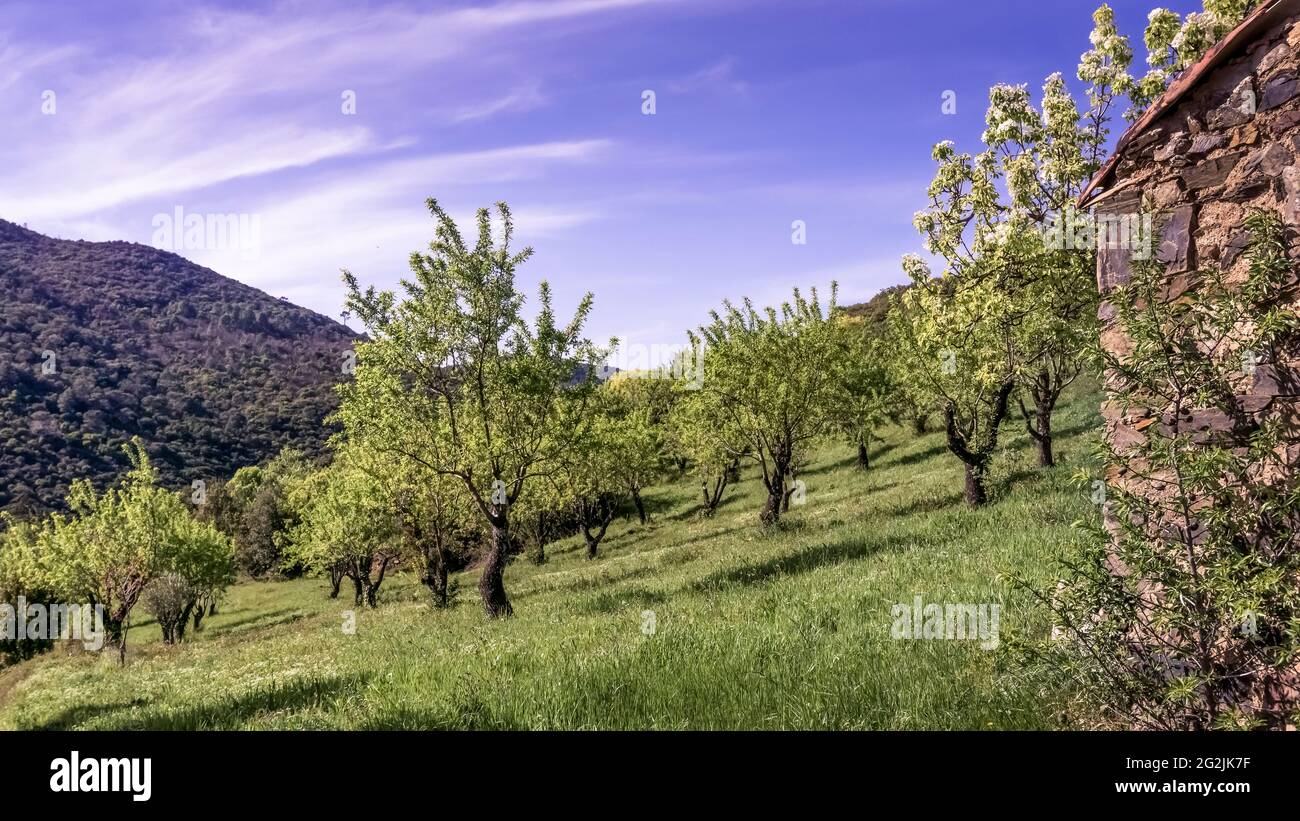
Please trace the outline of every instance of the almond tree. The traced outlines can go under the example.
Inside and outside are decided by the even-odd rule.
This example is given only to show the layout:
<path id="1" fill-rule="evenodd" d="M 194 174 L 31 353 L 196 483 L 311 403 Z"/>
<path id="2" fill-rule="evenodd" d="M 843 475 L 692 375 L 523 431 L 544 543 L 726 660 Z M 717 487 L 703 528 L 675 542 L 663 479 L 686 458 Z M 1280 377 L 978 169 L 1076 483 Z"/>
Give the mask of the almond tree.
<path id="1" fill-rule="evenodd" d="M 837 377 L 836 285 L 832 285 L 830 302 L 824 312 L 814 287 L 807 299 L 796 289 L 792 301 L 760 311 L 746 298 L 740 307 L 724 301 L 724 312 L 711 312 L 712 321 L 690 337 L 695 347 L 708 346 L 703 359 L 703 379 L 698 398 L 707 417 L 715 420 L 713 429 L 732 459 L 751 459 L 759 465 L 768 496 L 759 518 L 766 526 L 779 522 L 796 451 L 829 430 L 831 409 L 843 400 L 843 387 Z"/>
<path id="2" fill-rule="evenodd" d="M 477 511 L 491 536 L 478 585 L 486 613 L 491 619 L 512 614 L 502 577 L 511 551 L 511 508 L 531 482 L 552 468 L 559 453 L 573 443 L 573 414 L 562 413 L 562 402 L 579 402 L 594 389 L 594 375 L 605 354 L 582 336 L 582 327 L 592 307 L 592 295 L 585 296 L 568 324 L 557 325 L 548 284 L 540 285 L 538 312 L 531 326 L 523 315 L 524 298 L 515 285 L 515 270 L 532 255 L 531 248 L 512 253 L 513 220 L 505 203 L 497 205 L 501 241 L 495 238 L 489 209 L 478 211 L 476 244 L 467 245 L 454 221 L 432 198 L 426 203 L 437 224 L 429 252 L 410 255 L 411 278 L 401 281 L 402 297 L 371 287 L 363 291 L 352 273 L 344 272 L 349 308 L 365 325 L 370 339 L 357 345 L 356 380 L 340 387 L 342 403 L 336 417 L 348 437 L 368 448 L 408 458 L 435 476 L 454 478 L 465 504 Z"/>
<path id="3" fill-rule="evenodd" d="M 51 587 L 68 600 L 102 606 L 110 641 L 118 647 L 120 664 L 125 662 L 129 616 L 149 583 L 164 573 L 202 567 L 230 568 L 231 543 L 209 523 L 196 521 L 180 496 L 158 487 L 158 475 L 138 438 L 126 448 L 132 468 L 120 483 L 99 495 L 88 481 L 75 482 L 69 494 L 69 513 L 52 515 L 40 535 L 40 560 Z"/>
<path id="4" fill-rule="evenodd" d="M 339 454 L 330 466 L 319 471 L 300 487 L 301 519 L 283 541 L 284 562 L 301 566 L 310 571 L 324 571 L 335 567 L 354 582 L 355 605 L 377 607 L 379 591 L 390 567 L 399 556 L 396 517 L 375 477 L 367 472 L 348 452 Z"/>
<path id="5" fill-rule="evenodd" d="M 721 502 L 726 489 L 730 484 L 736 459 L 728 443 L 740 440 L 734 432 L 719 433 L 720 426 L 728 424 L 728 419 L 715 412 L 712 397 L 695 391 L 683 390 L 680 397 L 674 404 L 668 420 L 668 435 L 671 451 L 686 460 L 702 490 L 703 516 L 712 516 Z"/>
<path id="6" fill-rule="evenodd" d="M 841 352 L 838 359 L 844 394 L 841 404 L 832 409 L 835 425 L 857 451 L 857 466 L 865 471 L 870 466 L 869 448 L 876 431 L 883 422 L 888 411 L 892 389 L 888 375 L 887 358 L 883 353 L 879 341 L 869 336 L 861 318 L 839 316 Z"/>

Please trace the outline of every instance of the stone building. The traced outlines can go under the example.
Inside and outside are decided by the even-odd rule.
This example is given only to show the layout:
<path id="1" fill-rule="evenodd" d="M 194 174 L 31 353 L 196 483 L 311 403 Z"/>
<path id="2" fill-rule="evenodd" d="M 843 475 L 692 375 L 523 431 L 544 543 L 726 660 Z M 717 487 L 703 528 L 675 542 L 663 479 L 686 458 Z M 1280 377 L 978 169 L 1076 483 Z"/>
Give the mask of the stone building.
<path id="1" fill-rule="evenodd" d="M 1300 259 L 1300 0 L 1267 0 L 1199 62 L 1181 74 L 1157 103 L 1122 136 L 1116 151 L 1084 193 L 1079 204 L 1099 215 L 1154 214 L 1151 253 L 1163 268 L 1168 298 L 1173 299 L 1198 286 L 1196 272 L 1216 268 L 1227 273 L 1228 283 L 1243 281 L 1248 270 L 1246 217 L 1254 209 L 1269 209 L 1283 217 L 1290 258 Z M 1295 420 L 1300 414 L 1300 364 L 1281 355 L 1245 375 L 1238 393 L 1240 406 L 1258 418 L 1271 414 Z M 1101 296 L 1102 344 L 1113 353 L 1125 356 L 1131 348 L 1107 299 L 1117 285 L 1128 284 L 1142 255 L 1131 247 L 1099 248 L 1097 281 Z M 1159 414 L 1122 408 L 1114 401 L 1103 407 L 1108 440 L 1119 450 L 1159 432 L 1166 424 Z M 1249 700 L 1295 705 L 1300 702 L 1300 673 L 1293 671 L 1269 682 L 1260 682 Z M 1230 432 L 1231 418 L 1211 412 L 1197 415 L 1191 427 L 1210 436 Z M 1133 488 L 1129 477 L 1111 475 L 1108 480 Z M 1300 314 L 1300 301 L 1289 305 Z"/>

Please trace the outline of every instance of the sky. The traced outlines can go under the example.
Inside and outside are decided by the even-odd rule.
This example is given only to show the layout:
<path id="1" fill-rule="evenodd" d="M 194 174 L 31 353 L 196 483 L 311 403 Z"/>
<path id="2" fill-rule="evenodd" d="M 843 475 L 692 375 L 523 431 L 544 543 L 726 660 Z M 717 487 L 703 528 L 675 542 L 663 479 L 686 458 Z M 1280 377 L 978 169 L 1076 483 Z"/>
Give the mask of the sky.
<path id="1" fill-rule="evenodd" d="M 338 319 L 342 308 L 341 267 L 367 283 L 392 288 L 406 272 L 409 252 L 426 249 L 434 228 L 423 201 L 434 196 L 470 231 L 474 210 L 504 199 L 513 210 L 517 243 L 536 249 L 517 277 L 526 294 L 546 278 L 562 316 L 589 290 L 596 295 L 589 334 L 596 341 L 618 336 L 626 350 L 675 345 L 726 298 L 777 304 L 795 287 L 840 285 L 840 303 L 858 302 L 903 279 L 899 259 L 922 248 L 912 223 L 933 172 L 929 148 L 944 138 L 976 152 L 990 85 L 1027 82 L 1036 91 L 1051 72 L 1062 71 L 1081 101 L 1075 66 L 1087 46 L 1095 0 L 501 0 L 494 2 L 227 2 L 6 0 L 0 14 L 0 217 L 62 238 L 132 241 L 163 246 L 232 278 Z M 169 226 L 180 213 L 211 227 L 233 214 L 243 230 L 191 244 Z M 1113 0 L 1122 28 L 1138 45 L 1151 0 Z"/>

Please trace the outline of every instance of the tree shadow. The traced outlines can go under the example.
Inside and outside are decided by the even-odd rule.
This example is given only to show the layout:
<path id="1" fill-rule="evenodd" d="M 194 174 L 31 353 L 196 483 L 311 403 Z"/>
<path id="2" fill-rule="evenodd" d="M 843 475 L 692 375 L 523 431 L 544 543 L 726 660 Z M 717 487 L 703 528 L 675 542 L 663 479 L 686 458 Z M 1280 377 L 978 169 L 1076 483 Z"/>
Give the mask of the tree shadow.
<path id="1" fill-rule="evenodd" d="M 246 633 L 251 630 L 291 623 L 306 617 L 301 610 L 293 609 L 281 609 L 275 611 L 256 613 L 235 621 L 223 623 L 218 626 L 205 626 L 199 635 L 214 637 Z M 338 601 L 343 601 L 342 596 Z"/>
<path id="2" fill-rule="evenodd" d="M 930 459 L 949 450 L 946 443 L 941 442 L 926 449 L 907 454 L 896 459 L 885 459 L 880 462 L 880 467 L 893 466 L 910 466 Z"/>
<path id="3" fill-rule="evenodd" d="M 344 677 L 298 679 L 257 688 L 240 696 L 227 698 L 210 705 L 200 705 L 169 713 L 155 712 L 125 723 L 122 729 L 155 730 L 193 730 L 238 729 L 257 716 L 279 712 L 289 712 L 316 707 L 329 709 L 340 697 L 358 692 L 369 680 L 369 675 L 354 674 Z"/>
<path id="4" fill-rule="evenodd" d="M 914 500 L 910 503 L 889 511 L 889 516 L 905 517 L 917 514 L 933 513 L 962 504 L 964 500 L 964 493 L 960 492 L 944 496 L 926 497 Z"/>
<path id="5" fill-rule="evenodd" d="M 134 730 L 192 730 L 239 729 L 255 716 L 314 707 L 328 708 L 340 697 L 360 690 L 369 680 L 368 674 L 339 677 L 299 679 L 258 687 L 245 694 L 221 699 L 211 704 L 198 705 L 167 712 L 155 707 L 140 714 L 123 716 L 121 722 L 115 722 L 115 729 Z M 74 707 L 41 724 L 23 729 L 60 730 L 72 729 L 91 719 L 148 706 L 150 701 L 142 696 L 131 700 Z"/>
<path id="6" fill-rule="evenodd" d="M 775 557 L 763 562 L 717 571 L 707 575 L 687 585 L 686 589 L 692 592 L 710 592 L 727 587 L 757 585 L 777 577 L 798 575 L 812 571 L 823 566 L 862 559 L 881 552 L 901 549 L 909 543 L 901 537 L 893 536 L 887 538 L 869 541 L 851 540 L 821 544 L 808 549 Z"/>
<path id="7" fill-rule="evenodd" d="M 61 731 L 74 729 L 85 722 L 97 717 L 148 705 L 149 701 L 141 695 L 129 700 L 104 703 L 78 705 L 67 709 L 45 722 L 30 725 L 20 722 L 16 728 L 20 730 L 40 730 Z"/>

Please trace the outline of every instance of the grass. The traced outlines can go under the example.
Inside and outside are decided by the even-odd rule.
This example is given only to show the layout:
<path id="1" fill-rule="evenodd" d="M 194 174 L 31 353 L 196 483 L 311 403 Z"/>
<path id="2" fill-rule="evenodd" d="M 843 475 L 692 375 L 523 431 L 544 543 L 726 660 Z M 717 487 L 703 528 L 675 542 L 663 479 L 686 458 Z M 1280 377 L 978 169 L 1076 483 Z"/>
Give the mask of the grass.
<path id="1" fill-rule="evenodd" d="M 1016 668 L 1005 645 L 1009 636 L 1042 636 L 1049 628 L 1047 613 L 1007 582 L 1012 573 L 1051 589 L 1058 559 L 1076 538 L 1069 523 L 1092 514 L 1087 491 L 1069 483 L 1071 473 L 1086 462 L 1099 427 L 1097 394 L 1082 390 L 1056 416 L 1062 465 L 1038 471 L 1019 419 L 1007 424 L 997 468 L 997 499 L 983 510 L 968 510 L 961 501 L 961 469 L 936 432 L 919 437 L 894 429 L 873 450 L 873 467 L 862 473 L 848 448 L 826 447 L 804 475 L 808 499 L 771 532 L 757 527 L 762 484 L 749 472 L 710 520 L 696 517 L 697 488 L 687 481 L 654 488 L 647 495 L 653 521 L 643 528 L 633 519 L 615 522 L 593 563 L 576 538 L 552 545 L 542 567 L 518 558 L 505 574 L 516 617 L 492 624 L 482 615 L 472 571 L 459 576 L 455 607 L 435 612 L 410 573 L 385 581 L 378 610 L 357 610 L 354 636 L 341 630 L 351 599 L 329 600 L 324 579 L 239 583 L 202 631 L 180 646 L 164 646 L 155 623 L 133 626 L 128 665 L 69 646 L 0 672 L 0 727 L 116 729 L 458 728 L 615 729 L 1034 729 L 1062 727 L 1063 694 L 1046 690 Z M 915 641 L 891 639 L 891 606 L 920 596 L 928 603 L 1000 603 L 1002 647 L 990 652 L 969 641 Z"/>

